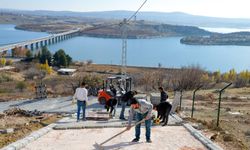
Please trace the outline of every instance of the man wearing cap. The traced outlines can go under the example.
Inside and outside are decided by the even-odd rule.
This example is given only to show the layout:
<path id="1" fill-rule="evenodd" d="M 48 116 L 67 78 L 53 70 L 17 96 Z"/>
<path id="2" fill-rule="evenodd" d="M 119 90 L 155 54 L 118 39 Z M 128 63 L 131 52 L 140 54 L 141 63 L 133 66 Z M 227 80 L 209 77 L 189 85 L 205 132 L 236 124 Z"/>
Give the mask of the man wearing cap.
<path id="1" fill-rule="evenodd" d="M 149 102 L 144 99 L 138 99 L 132 98 L 131 101 L 130 111 L 129 116 L 129 120 L 127 128 L 127 130 L 130 130 L 131 126 L 131 122 L 133 118 L 134 113 L 136 113 L 136 122 L 138 122 L 142 120 L 143 119 L 145 119 L 146 137 L 146 142 L 151 143 L 152 143 L 151 138 L 151 120 L 152 114 L 151 114 L 153 107 L 153 105 Z M 141 124 L 137 124 L 135 128 L 135 138 L 131 141 L 134 142 L 138 142 L 140 138 L 140 130 Z"/>

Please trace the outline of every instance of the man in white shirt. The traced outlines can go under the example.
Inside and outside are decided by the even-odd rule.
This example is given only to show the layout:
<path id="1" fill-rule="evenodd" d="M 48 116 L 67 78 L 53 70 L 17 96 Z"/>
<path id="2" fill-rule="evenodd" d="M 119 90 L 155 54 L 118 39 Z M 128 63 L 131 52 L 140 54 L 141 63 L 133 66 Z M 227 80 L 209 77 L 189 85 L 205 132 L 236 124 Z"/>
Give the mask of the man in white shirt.
<path id="1" fill-rule="evenodd" d="M 77 100 L 77 123 L 80 119 L 80 111 L 82 107 L 83 113 L 83 121 L 86 121 L 85 115 L 86 103 L 86 102 L 88 99 L 87 94 L 88 96 L 88 90 L 84 87 L 86 86 L 85 82 L 82 82 L 80 87 L 76 89 L 76 91 L 73 97 Z"/>

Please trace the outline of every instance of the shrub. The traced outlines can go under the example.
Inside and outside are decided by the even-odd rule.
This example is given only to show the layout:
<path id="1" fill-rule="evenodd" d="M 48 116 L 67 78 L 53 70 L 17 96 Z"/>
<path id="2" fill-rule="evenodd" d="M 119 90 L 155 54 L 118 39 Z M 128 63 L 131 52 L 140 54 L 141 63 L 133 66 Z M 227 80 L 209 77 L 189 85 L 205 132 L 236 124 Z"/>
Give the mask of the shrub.
<path id="1" fill-rule="evenodd" d="M 5 66 L 6 64 L 6 59 L 4 58 L 0 58 L 0 64 L 1 66 Z"/>
<path id="2" fill-rule="evenodd" d="M 25 78 L 33 80 L 31 79 L 35 79 L 33 78 L 37 76 L 38 78 L 41 74 L 41 71 L 36 68 L 31 68 L 27 70 L 24 74 L 25 74 Z"/>
<path id="3" fill-rule="evenodd" d="M 9 59 L 6 61 L 6 65 L 8 66 L 13 64 L 13 60 Z"/>
<path id="4" fill-rule="evenodd" d="M 0 83 L 5 82 L 13 81 L 13 80 L 8 74 L 4 73 L 2 74 L 0 74 Z"/>
<path id="5" fill-rule="evenodd" d="M 16 84 L 16 88 L 20 90 L 21 93 L 26 87 L 26 85 L 24 81 L 20 81 Z"/>

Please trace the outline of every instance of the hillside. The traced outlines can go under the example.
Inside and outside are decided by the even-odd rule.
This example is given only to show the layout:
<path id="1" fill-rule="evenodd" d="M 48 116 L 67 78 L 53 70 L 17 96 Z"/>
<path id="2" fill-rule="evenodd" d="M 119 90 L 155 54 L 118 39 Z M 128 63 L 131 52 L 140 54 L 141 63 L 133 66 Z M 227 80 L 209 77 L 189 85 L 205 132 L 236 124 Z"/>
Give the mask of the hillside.
<path id="1" fill-rule="evenodd" d="M 180 12 L 139 12 L 137 16 L 137 20 L 143 20 L 160 22 L 168 24 L 177 25 L 199 26 L 200 27 L 218 27 L 239 28 L 248 28 L 250 23 L 250 19 L 230 18 L 222 18 L 214 17 L 200 16 L 188 14 Z M 2 12 L 6 12 L 27 15 L 34 15 L 34 14 L 38 16 L 51 16 L 56 17 L 54 16 L 67 17 L 82 17 L 89 18 L 116 19 L 121 20 L 121 19 L 130 17 L 133 13 L 132 11 L 111 11 L 89 12 L 82 12 L 60 11 L 48 11 L 40 10 L 32 11 L 18 10 L 0 9 L 0 13 Z"/>
<path id="2" fill-rule="evenodd" d="M 250 46 L 250 32 L 235 32 L 237 33 L 221 34 L 215 34 L 211 36 L 188 36 L 181 39 L 180 42 L 184 44 L 195 45 L 235 45 L 246 46 Z"/>
<path id="3" fill-rule="evenodd" d="M 92 18 L 80 17 L 56 16 L 43 16 L 26 14 L 6 13 L 1 12 L 0 15 L 0 23 L 17 24 L 16 29 L 42 32 L 55 33 L 62 32 L 77 28 L 81 29 L 80 35 L 98 37 L 117 38 L 121 38 L 121 33 L 122 29 L 120 24 L 121 20 L 103 19 Z M 173 25 L 142 20 L 135 21 L 131 21 L 127 26 L 127 37 L 132 39 L 141 38 L 169 37 L 170 36 L 204 36 L 211 35 L 212 33 L 204 30 L 197 27 L 189 26 Z"/>

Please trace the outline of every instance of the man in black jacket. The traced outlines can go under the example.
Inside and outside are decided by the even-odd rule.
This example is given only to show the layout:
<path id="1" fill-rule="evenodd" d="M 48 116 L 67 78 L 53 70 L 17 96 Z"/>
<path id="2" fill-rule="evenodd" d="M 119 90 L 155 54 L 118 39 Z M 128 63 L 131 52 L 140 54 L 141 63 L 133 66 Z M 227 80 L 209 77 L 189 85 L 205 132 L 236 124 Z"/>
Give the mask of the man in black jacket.
<path id="1" fill-rule="evenodd" d="M 160 102 L 164 102 L 168 99 L 168 95 L 167 94 L 164 90 L 163 87 L 160 87 L 158 88 L 160 92 Z"/>
<path id="2" fill-rule="evenodd" d="M 137 94 L 137 91 L 129 91 L 123 95 L 121 99 L 121 103 L 122 107 L 119 119 L 124 120 L 126 120 L 124 116 L 125 108 L 129 100 L 131 100 L 134 96 L 135 95 Z"/>

